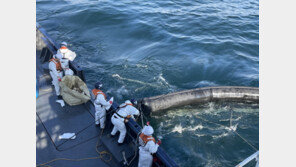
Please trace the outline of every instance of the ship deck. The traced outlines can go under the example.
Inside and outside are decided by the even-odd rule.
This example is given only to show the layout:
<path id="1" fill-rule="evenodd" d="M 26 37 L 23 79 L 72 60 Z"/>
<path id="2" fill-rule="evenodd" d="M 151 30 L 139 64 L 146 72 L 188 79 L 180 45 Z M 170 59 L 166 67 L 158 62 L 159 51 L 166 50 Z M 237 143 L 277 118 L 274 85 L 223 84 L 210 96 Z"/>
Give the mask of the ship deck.
<path id="1" fill-rule="evenodd" d="M 131 150 L 129 145 L 117 146 L 115 139 L 108 136 L 111 129 L 110 121 L 102 137 L 102 141 L 99 137 L 101 132 L 100 128 L 91 123 L 94 122 L 94 108 L 89 104 L 84 104 L 76 106 L 70 106 L 66 105 L 63 107 L 58 103 L 56 102 L 57 98 L 55 94 L 54 88 L 51 84 L 51 78 L 48 72 L 48 63 L 42 63 L 38 56 L 40 53 L 36 50 L 36 73 L 39 89 L 39 95 L 36 101 L 36 164 L 38 165 L 59 158 L 67 158 L 63 160 L 58 160 L 44 166 L 61 166 L 65 167 L 82 166 L 87 166 L 89 167 L 98 166 L 102 167 L 107 166 L 119 166 L 120 157 L 116 157 L 112 156 L 112 161 L 106 162 L 99 158 L 100 155 L 97 153 L 96 148 L 97 142 L 100 144 L 99 151 L 107 150 L 113 154 L 119 151 L 126 150 L 132 154 Z M 66 141 L 59 139 L 59 135 L 66 133 L 76 133 L 88 126 L 90 126 L 77 135 L 75 139 Z M 109 155 L 104 154 L 103 159 L 110 159 Z M 84 158 L 92 158 L 94 159 L 80 160 Z"/>

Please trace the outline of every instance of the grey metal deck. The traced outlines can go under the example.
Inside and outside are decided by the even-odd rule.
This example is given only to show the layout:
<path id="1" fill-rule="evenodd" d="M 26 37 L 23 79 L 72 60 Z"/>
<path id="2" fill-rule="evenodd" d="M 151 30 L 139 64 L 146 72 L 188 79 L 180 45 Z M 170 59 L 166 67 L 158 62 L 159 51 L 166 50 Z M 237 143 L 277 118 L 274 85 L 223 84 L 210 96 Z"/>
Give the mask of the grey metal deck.
<path id="1" fill-rule="evenodd" d="M 51 79 L 48 73 L 48 61 L 56 52 L 59 46 L 48 35 L 45 30 L 37 22 L 36 27 L 36 76 L 39 93 L 36 103 L 36 163 L 39 167 L 40 165 L 53 160 L 63 158 L 71 159 L 73 161 L 59 160 L 43 166 L 86 166 L 90 167 L 95 166 L 123 166 L 124 162 L 128 161 L 130 167 L 137 167 L 138 159 L 138 154 L 134 154 L 137 149 L 137 141 L 138 135 L 141 131 L 142 127 L 134 120 L 130 119 L 126 125 L 127 129 L 127 134 L 125 138 L 125 144 L 121 146 L 117 146 L 118 133 L 115 139 L 110 137 L 110 133 L 113 126 L 110 120 L 111 115 L 118 106 L 115 101 L 111 108 L 107 113 L 106 126 L 103 134 L 98 128 L 94 126 L 94 115 L 95 111 L 93 103 L 90 101 L 83 105 L 71 107 L 67 105 L 62 107 L 56 102 L 57 98 L 54 92 L 54 88 L 51 84 Z M 153 162 L 153 166 L 161 166 L 176 167 L 178 166 L 166 153 L 160 146 L 154 157 L 157 160 Z M 70 67 L 74 72 L 74 74 L 78 76 L 85 82 L 84 72 L 80 66 L 74 62 L 70 62 Z M 58 139 L 58 136 L 66 132 L 76 133 L 77 139 L 65 141 Z M 111 160 L 107 162 L 97 158 L 100 151 L 105 151 L 110 154 L 103 154 L 103 160 L 111 158 Z M 97 153 L 96 148 L 97 142 L 100 146 Z M 80 161 L 77 160 L 86 158 L 91 158 L 91 159 Z M 124 152 L 126 160 L 122 157 Z"/>
<path id="2" fill-rule="evenodd" d="M 39 86 L 39 95 L 36 101 L 36 161 L 37 165 L 59 158 L 78 159 L 92 157 L 98 157 L 99 155 L 96 151 L 95 147 L 100 135 L 100 129 L 91 123 L 94 122 L 94 109 L 89 105 L 81 105 L 72 107 L 67 105 L 63 107 L 58 103 L 56 102 L 57 98 L 55 94 L 53 86 L 51 84 L 51 79 L 47 71 L 47 63 L 41 65 L 38 54 L 40 54 L 37 50 L 36 63 L 37 69 L 36 74 Z M 100 159 L 95 159 L 79 161 L 71 161 L 59 160 L 47 165 L 54 166 L 64 167 L 83 166 L 93 167 L 98 166 L 120 166 L 118 162 L 123 158 L 119 157 L 115 157 L 113 156 L 111 161 L 107 163 Z M 132 150 L 129 145 L 125 145 L 120 147 L 116 145 L 116 140 L 114 140 L 112 145 L 109 141 L 102 142 L 102 147 L 99 147 L 100 151 L 107 150 L 113 154 L 115 153 L 118 155 L 119 150 Z M 57 137 L 60 135 L 67 132 L 77 132 L 88 126 L 90 127 L 77 135 L 76 139 L 65 142 Z M 103 134 L 102 139 L 108 140 L 108 135 L 111 129 L 110 123 L 108 128 Z M 110 146 L 105 147 L 107 143 Z M 105 159 L 109 159 L 107 155 Z"/>

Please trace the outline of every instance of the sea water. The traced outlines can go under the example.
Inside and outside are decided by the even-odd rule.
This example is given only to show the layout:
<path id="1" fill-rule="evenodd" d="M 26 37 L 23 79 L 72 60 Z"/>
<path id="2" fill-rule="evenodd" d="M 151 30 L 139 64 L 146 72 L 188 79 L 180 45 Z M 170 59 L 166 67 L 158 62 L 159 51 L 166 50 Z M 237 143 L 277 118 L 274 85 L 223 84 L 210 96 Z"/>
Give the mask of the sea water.
<path id="1" fill-rule="evenodd" d="M 79 54 L 75 60 L 85 71 L 87 84 L 91 89 L 96 81 L 101 80 L 104 84 L 103 90 L 108 94 L 115 97 L 115 101 L 121 102 L 129 98 L 143 98 L 181 90 L 209 86 L 220 86 L 224 85 L 237 86 L 259 86 L 259 0 L 188 0 L 184 1 L 174 0 L 151 1 L 141 0 L 126 0 L 122 1 L 112 0 L 36 0 L 36 19 L 46 30 L 51 37 L 58 42 L 66 41 L 71 49 Z"/>
<path id="2" fill-rule="evenodd" d="M 162 141 L 161 145 L 174 160 L 181 166 L 194 166 L 223 167 L 227 166 L 232 167 L 236 165 L 252 154 L 259 150 L 259 108 L 258 104 L 230 103 L 231 102 L 215 103 L 211 102 L 200 105 L 186 106 L 164 111 L 160 113 L 154 113 L 148 118 L 155 131 L 155 136 Z M 255 161 L 251 162 L 254 166 Z"/>
<path id="3" fill-rule="evenodd" d="M 48 33 L 58 43 L 65 41 L 69 44 L 69 48 L 79 54 L 75 60 L 85 71 L 86 82 L 91 90 L 98 80 L 103 81 L 103 91 L 120 103 L 127 99 L 148 97 L 182 90 L 210 86 L 259 86 L 259 0 L 187 0 L 183 1 L 177 0 L 148 1 L 142 0 L 126 0 L 122 1 L 112 0 L 36 0 L 36 20 Z M 209 103 L 201 106 L 188 106 L 181 108 L 169 110 L 164 114 L 150 116 L 156 135 L 163 140 L 162 146 L 175 161 L 182 166 L 233 166 L 256 151 L 233 132 L 237 132 L 258 150 L 258 106 L 239 104 L 221 104 Z M 229 120 L 232 112 L 232 121 Z M 213 123 L 223 124 L 222 126 Z"/>

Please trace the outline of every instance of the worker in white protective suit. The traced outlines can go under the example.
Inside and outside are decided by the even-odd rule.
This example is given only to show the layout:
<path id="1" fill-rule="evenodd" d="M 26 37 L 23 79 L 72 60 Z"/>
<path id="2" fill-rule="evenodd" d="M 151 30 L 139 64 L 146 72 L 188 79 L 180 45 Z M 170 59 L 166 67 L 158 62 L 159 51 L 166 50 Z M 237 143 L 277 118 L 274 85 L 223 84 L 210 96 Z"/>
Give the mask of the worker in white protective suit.
<path id="1" fill-rule="evenodd" d="M 113 96 L 108 102 L 106 95 L 99 89 L 101 89 L 103 85 L 101 82 L 97 82 L 95 85 L 95 89 L 92 90 L 93 96 L 94 94 L 95 99 L 94 103 L 96 112 L 95 113 L 95 121 L 96 126 L 100 126 L 101 129 L 105 129 L 106 111 L 109 110 L 113 103 Z"/>
<path id="2" fill-rule="evenodd" d="M 62 42 L 61 45 L 62 46 L 58 49 L 57 54 L 62 54 L 62 55 L 64 59 L 68 59 L 69 61 L 73 61 L 76 57 L 76 53 L 72 51 L 70 49 L 69 50 L 67 46 L 68 46 L 66 42 Z"/>
<path id="3" fill-rule="evenodd" d="M 57 57 L 61 57 L 61 59 L 59 59 L 61 64 L 61 66 L 63 70 L 65 75 L 74 75 L 74 74 L 73 70 L 70 69 L 69 64 L 69 60 L 65 58 L 64 57 L 61 53 L 56 53 L 58 54 L 54 55 L 55 59 Z"/>
<path id="4" fill-rule="evenodd" d="M 112 132 L 111 131 L 111 135 L 113 138 L 118 131 L 120 132 L 118 142 L 119 145 L 122 145 L 125 137 L 126 135 L 126 128 L 125 123 L 128 122 L 129 118 L 134 118 L 134 115 L 139 115 L 139 110 L 132 105 L 137 105 L 137 101 L 132 99 L 131 101 L 129 100 L 125 101 L 125 103 L 124 103 L 119 106 L 119 110 L 113 114 L 112 118 L 111 116 L 111 121 L 114 126 Z"/>
<path id="5" fill-rule="evenodd" d="M 63 70 L 61 66 L 60 60 L 62 55 L 58 54 L 54 56 L 55 57 L 51 59 L 49 63 L 49 67 L 50 73 L 52 79 L 52 83 L 54 86 L 56 93 L 57 96 L 60 96 L 60 88 L 59 83 L 61 80 L 63 76 Z"/>
<path id="6" fill-rule="evenodd" d="M 66 76 L 67 75 L 74 75 L 74 74 L 73 70 L 70 69 L 69 64 L 69 60 L 63 57 L 60 61 L 61 63 L 61 65 Z"/>
<path id="7" fill-rule="evenodd" d="M 156 143 L 154 138 L 152 135 L 154 132 L 153 128 L 149 125 L 149 122 L 145 125 L 139 137 L 139 146 L 140 144 L 139 151 L 139 156 L 138 167 L 150 167 L 152 166 L 153 158 L 152 154 L 156 153 L 161 142 L 160 140 Z"/>
<path id="8" fill-rule="evenodd" d="M 74 74 L 74 73 L 69 67 L 68 69 L 64 69 L 64 71 L 65 75 L 69 75 L 73 76 Z"/>

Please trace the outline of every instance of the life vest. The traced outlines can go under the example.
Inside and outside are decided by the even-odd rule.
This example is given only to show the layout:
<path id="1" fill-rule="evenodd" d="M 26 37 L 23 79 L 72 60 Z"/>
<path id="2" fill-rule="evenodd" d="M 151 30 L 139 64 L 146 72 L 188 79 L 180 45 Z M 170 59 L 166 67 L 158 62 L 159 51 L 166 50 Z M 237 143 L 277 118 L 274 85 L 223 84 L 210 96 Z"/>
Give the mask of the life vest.
<path id="1" fill-rule="evenodd" d="M 69 49 L 65 46 L 61 46 L 63 47 L 59 47 L 61 48 L 59 49 L 62 54 L 65 54 L 68 50 Z"/>
<path id="2" fill-rule="evenodd" d="M 98 89 L 93 89 L 92 92 L 95 96 L 95 98 L 96 98 L 98 94 L 102 94 L 104 97 L 106 101 L 107 99 L 107 98 L 105 94 L 100 90 Z"/>
<path id="3" fill-rule="evenodd" d="M 143 133 L 142 132 L 139 136 L 139 144 L 144 147 L 149 141 L 153 141 L 155 144 L 156 142 L 153 136 L 148 136 Z"/>
<path id="4" fill-rule="evenodd" d="M 124 103 L 126 104 L 118 108 L 120 109 L 115 112 L 115 114 L 121 118 L 125 119 L 124 120 L 124 122 L 128 122 L 128 119 L 131 118 L 131 115 L 126 115 L 128 116 L 124 117 L 118 113 L 119 110 L 123 108 L 124 108 L 129 105 L 132 106 L 133 106 L 133 105 L 129 103 Z"/>
<path id="5" fill-rule="evenodd" d="M 133 105 L 129 103 L 125 103 L 125 105 L 118 108 L 124 108 L 128 106 L 128 105 L 133 106 Z"/>
<path id="6" fill-rule="evenodd" d="M 56 66 L 56 70 L 58 71 L 62 71 L 62 67 L 60 61 L 57 59 L 53 58 L 49 60 L 51 61 L 49 62 L 53 62 Z"/>
<path id="7" fill-rule="evenodd" d="M 60 49 L 69 49 L 65 46 L 61 46 L 63 47 L 60 47 Z"/>

